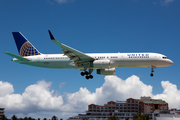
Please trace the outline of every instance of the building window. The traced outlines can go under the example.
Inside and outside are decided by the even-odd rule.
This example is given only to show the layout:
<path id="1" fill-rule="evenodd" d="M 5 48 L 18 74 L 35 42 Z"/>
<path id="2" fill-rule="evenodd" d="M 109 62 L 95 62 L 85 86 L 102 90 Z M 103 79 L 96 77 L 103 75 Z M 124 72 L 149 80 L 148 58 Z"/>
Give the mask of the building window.
<path id="1" fill-rule="evenodd" d="M 158 109 L 158 104 L 154 104 L 154 108 L 157 109 Z"/>

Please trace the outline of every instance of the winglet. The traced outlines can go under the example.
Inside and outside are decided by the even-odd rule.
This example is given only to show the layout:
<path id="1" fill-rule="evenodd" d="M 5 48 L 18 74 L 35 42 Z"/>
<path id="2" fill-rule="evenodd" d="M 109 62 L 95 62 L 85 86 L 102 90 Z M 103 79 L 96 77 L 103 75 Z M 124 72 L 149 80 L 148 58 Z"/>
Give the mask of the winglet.
<path id="1" fill-rule="evenodd" d="M 55 39 L 50 30 L 48 30 L 50 37 L 51 40 L 55 40 Z"/>

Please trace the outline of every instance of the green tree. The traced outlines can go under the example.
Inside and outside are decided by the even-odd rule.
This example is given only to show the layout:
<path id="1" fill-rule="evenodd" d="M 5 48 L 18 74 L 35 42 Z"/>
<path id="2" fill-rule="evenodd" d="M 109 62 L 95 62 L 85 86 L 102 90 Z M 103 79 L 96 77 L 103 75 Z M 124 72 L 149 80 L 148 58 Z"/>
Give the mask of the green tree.
<path id="1" fill-rule="evenodd" d="M 25 116 L 24 120 L 28 120 L 27 116 L 26 118 Z"/>
<path id="2" fill-rule="evenodd" d="M 2 117 L 2 120 L 8 120 L 6 116 L 4 114 Z"/>
<path id="3" fill-rule="evenodd" d="M 114 116 L 112 116 L 107 119 L 109 120 L 119 120 Z"/>
<path id="4" fill-rule="evenodd" d="M 149 120 L 149 116 L 145 114 L 144 113 L 141 117 L 142 120 Z"/>
<path id="5" fill-rule="evenodd" d="M 134 115 L 133 118 L 135 120 L 149 120 L 149 116 L 145 114 L 141 114 L 140 110 L 139 112 Z"/>
<path id="6" fill-rule="evenodd" d="M 138 113 L 136 113 L 133 117 L 134 120 L 142 120 L 140 118 L 141 116 L 141 112 L 139 110 Z"/>
<path id="7" fill-rule="evenodd" d="M 19 119 L 15 116 L 17 115 L 14 115 L 10 118 L 13 120 L 17 120 Z"/>
<path id="8" fill-rule="evenodd" d="M 30 118 L 29 116 L 28 120 L 32 120 L 31 116 Z"/>
<path id="9" fill-rule="evenodd" d="M 58 119 L 55 115 L 54 117 L 53 115 L 52 120 L 58 120 Z"/>

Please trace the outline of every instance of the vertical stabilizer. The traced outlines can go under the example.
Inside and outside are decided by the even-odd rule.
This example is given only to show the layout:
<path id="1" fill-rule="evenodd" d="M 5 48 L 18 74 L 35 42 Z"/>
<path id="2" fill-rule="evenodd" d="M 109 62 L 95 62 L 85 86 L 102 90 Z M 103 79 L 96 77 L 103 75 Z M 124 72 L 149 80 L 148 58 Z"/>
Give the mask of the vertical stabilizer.
<path id="1" fill-rule="evenodd" d="M 21 32 L 12 32 L 14 38 L 18 51 L 21 57 L 22 55 L 22 57 L 25 56 L 29 56 L 40 55 L 41 54 L 28 40 L 23 36 Z"/>

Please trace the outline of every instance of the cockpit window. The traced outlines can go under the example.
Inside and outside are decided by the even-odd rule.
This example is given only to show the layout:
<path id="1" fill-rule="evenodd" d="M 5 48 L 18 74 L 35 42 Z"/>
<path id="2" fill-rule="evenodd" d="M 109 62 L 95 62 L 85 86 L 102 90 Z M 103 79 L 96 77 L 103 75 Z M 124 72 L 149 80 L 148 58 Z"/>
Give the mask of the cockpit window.
<path id="1" fill-rule="evenodd" d="M 165 59 L 169 59 L 167 57 L 164 56 L 161 58 Z"/>

